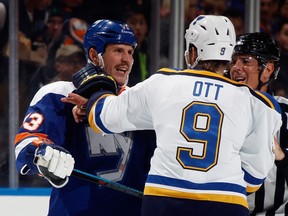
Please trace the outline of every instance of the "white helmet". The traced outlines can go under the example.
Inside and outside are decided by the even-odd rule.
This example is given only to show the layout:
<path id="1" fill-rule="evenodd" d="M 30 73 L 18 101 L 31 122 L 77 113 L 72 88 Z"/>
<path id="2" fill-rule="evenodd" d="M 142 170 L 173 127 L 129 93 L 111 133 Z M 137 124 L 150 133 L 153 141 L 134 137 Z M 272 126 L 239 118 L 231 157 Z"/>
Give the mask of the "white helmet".
<path id="1" fill-rule="evenodd" d="M 188 29 L 187 28 L 185 36 L 186 42 L 186 46 L 185 57 L 188 68 L 194 68 L 198 63 L 198 61 L 205 60 L 225 60 L 230 61 L 236 41 L 236 37 L 234 27 L 230 20 L 226 16 L 206 15 L 200 15 L 191 22 Z M 197 48 L 197 52 L 198 56 L 196 60 L 192 66 L 188 63 L 189 51 L 189 47 L 191 43 Z"/>

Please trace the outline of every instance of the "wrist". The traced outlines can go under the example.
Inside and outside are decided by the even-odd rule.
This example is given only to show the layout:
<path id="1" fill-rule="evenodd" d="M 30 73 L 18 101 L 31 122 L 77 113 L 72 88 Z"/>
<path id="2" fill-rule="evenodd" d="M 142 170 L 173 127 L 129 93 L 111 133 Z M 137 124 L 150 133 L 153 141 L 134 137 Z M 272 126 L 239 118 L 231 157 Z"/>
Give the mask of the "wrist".
<path id="1" fill-rule="evenodd" d="M 276 153 L 275 154 L 275 160 L 278 161 L 282 161 L 285 157 L 284 149 L 283 151 L 282 149 L 280 150 Z"/>
<path id="2" fill-rule="evenodd" d="M 280 154 L 279 157 L 276 158 L 275 161 L 276 166 L 280 168 L 288 166 L 288 153 L 287 149 L 282 149 L 281 153 L 282 152 L 281 156 Z"/>

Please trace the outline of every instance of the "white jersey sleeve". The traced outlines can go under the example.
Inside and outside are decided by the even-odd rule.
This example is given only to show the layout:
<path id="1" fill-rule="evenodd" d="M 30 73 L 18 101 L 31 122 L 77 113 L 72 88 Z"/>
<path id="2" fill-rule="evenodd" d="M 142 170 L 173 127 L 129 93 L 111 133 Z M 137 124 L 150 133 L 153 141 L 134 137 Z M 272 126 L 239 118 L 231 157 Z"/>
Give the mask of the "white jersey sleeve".
<path id="1" fill-rule="evenodd" d="M 248 133 L 244 141 L 240 154 L 243 159 L 242 162 L 242 167 L 245 174 L 245 179 L 247 183 L 247 192 L 252 193 L 259 189 L 263 182 L 263 178 L 266 178 L 260 173 L 266 173 L 267 168 L 272 168 L 273 164 L 271 161 L 274 161 L 275 157 L 271 152 L 274 147 L 274 137 L 276 137 L 280 126 L 279 121 L 275 121 L 273 112 L 274 114 L 275 110 L 274 109 L 270 109 L 269 106 L 265 106 L 261 103 L 256 102 L 260 100 L 258 97 L 254 97 L 252 103 L 251 111 L 252 115 L 252 131 Z M 262 102 L 267 103 L 271 99 L 265 98 L 267 97 L 259 92 L 258 93 L 261 97 Z M 262 163 L 263 166 L 250 166 L 254 163 Z M 263 131 L 267 131 L 271 134 L 264 134 Z M 254 173 L 253 177 L 248 173 Z M 269 146 L 264 144 L 268 142 Z M 253 155 L 253 157 L 249 157 L 249 155 Z M 271 106 L 274 106 L 271 101 Z M 278 117 L 281 117 L 280 112 Z"/>

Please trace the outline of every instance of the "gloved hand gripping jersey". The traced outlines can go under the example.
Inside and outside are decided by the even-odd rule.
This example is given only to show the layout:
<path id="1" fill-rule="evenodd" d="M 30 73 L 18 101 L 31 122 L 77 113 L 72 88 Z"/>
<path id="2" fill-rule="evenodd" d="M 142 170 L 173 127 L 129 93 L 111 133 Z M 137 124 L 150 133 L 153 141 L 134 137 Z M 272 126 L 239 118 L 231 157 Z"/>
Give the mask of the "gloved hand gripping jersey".
<path id="1" fill-rule="evenodd" d="M 100 67 L 92 65 L 93 64 L 87 64 L 86 66 L 79 71 L 73 75 L 73 83 L 77 89 L 75 92 L 76 93 L 86 98 L 90 98 L 90 96 L 94 93 L 98 91 L 102 91 L 102 90 L 110 92 L 114 94 L 117 94 L 117 87 L 118 87 L 117 83 L 112 76 L 106 74 Z"/>
<path id="2" fill-rule="evenodd" d="M 53 144 L 41 143 L 35 152 L 34 160 L 34 164 L 37 166 L 39 173 L 43 175 L 54 187 L 58 188 L 62 187 L 67 184 L 68 178 L 71 174 L 73 170 L 75 161 L 69 152 L 60 146 Z"/>

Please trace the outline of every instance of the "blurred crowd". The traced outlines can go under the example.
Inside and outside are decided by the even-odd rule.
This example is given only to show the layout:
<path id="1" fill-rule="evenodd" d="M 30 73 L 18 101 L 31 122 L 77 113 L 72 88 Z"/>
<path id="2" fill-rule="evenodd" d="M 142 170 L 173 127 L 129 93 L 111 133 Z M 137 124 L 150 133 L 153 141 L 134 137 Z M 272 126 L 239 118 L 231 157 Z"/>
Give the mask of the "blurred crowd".
<path id="1" fill-rule="evenodd" d="M 153 40 L 149 37 L 151 22 L 151 14 L 152 0 L 24 0 L 18 0 L 19 30 L 18 34 L 19 44 L 19 89 L 20 119 L 22 119 L 30 101 L 40 87 L 51 82 L 62 80 L 70 81 L 73 74 L 86 64 L 86 59 L 82 44 L 85 33 L 89 25 L 99 19 L 106 19 L 121 20 L 127 23 L 133 30 L 139 42 L 134 54 L 134 64 L 129 79 L 128 86 L 132 86 L 149 77 L 154 71 L 149 70 L 150 62 L 149 54 L 152 49 L 149 45 L 149 40 Z M 288 0 L 260 0 L 260 31 L 269 33 L 279 45 L 281 51 L 280 70 L 278 77 L 271 85 L 274 94 L 288 97 L 288 64 L 286 60 L 288 53 Z M 0 121 L 0 179 L 8 173 L 7 167 L 8 141 L 8 91 L 9 45 L 9 0 L 0 0 L 0 89 L 2 93 L 1 100 L 0 113 L 3 117 Z M 245 0 L 185 0 L 185 30 L 195 17 L 201 14 L 225 15 L 230 18 L 234 25 L 237 35 L 245 33 Z M 160 37 L 160 66 L 168 66 L 169 50 L 169 22 L 171 0 L 162 0 L 160 11 L 161 24 Z M 7 186 L 7 182 L 0 181 L 0 185 Z"/>

